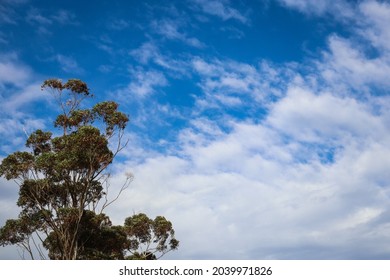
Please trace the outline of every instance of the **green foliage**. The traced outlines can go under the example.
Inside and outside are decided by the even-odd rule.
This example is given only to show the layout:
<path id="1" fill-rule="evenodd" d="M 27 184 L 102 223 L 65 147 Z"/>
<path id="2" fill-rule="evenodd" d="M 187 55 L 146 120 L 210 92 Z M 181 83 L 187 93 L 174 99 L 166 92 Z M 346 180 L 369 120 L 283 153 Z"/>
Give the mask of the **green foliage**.
<path id="1" fill-rule="evenodd" d="M 31 153 L 25 152 L 15 152 L 5 158 L 0 166 L 0 176 L 4 176 L 8 180 L 19 178 L 26 178 L 29 172 L 34 166 L 34 157 Z"/>
<path id="2" fill-rule="evenodd" d="M 5 245 L 16 244 L 21 242 L 26 239 L 28 235 L 32 234 L 32 229 L 29 223 L 24 219 L 25 220 L 19 219 L 9 219 L 11 220 L 7 220 L 5 226 L 3 226 L 0 230 L 0 245 Z"/>
<path id="3" fill-rule="evenodd" d="M 76 79 L 69 79 L 66 83 L 62 83 L 62 81 L 58 79 L 48 79 L 42 84 L 41 89 L 47 89 L 45 88 L 55 89 L 61 91 L 65 90 L 66 89 L 73 93 L 86 96 L 90 95 L 90 93 L 86 83 L 80 80 Z"/>
<path id="4" fill-rule="evenodd" d="M 16 152 L 7 156 L 0 165 L 0 176 L 4 176 L 7 180 L 16 180 L 19 185 L 19 198 L 16 204 L 22 209 L 18 219 L 8 220 L 0 230 L 0 245 L 18 244 L 32 253 L 29 243 L 34 233 L 40 238 L 51 259 L 156 259 L 158 254 L 162 255 L 177 248 L 179 243 L 175 238 L 172 224 L 163 217 L 159 216 L 152 220 L 144 214 L 133 215 L 125 220 L 124 226 L 113 226 L 108 216 L 102 212 L 109 203 L 106 196 L 108 174 L 106 171 L 118 152 L 125 146 L 120 143 L 129 118 L 118 110 L 118 104 L 112 101 L 100 102 L 90 109 L 80 109 L 80 102 L 91 93 L 84 82 L 74 79 L 64 83 L 59 80 L 54 79 L 43 82 L 42 89 L 50 90 L 58 101 L 62 113 L 55 119 L 54 126 L 63 129 L 62 135 L 53 138 L 53 132 L 37 130 L 28 137 L 26 145 L 32 152 Z M 118 143 L 115 151 L 110 150 L 110 142 L 115 139 Z M 100 200 L 105 201 L 103 205 L 98 207 Z M 128 185 L 124 184 L 119 193 Z"/>

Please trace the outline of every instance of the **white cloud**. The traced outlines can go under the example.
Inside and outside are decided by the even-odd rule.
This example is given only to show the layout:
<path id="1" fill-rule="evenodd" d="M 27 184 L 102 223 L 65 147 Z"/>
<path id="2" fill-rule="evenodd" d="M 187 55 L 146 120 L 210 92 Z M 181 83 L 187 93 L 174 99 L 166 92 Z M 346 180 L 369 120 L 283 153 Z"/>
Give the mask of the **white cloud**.
<path id="1" fill-rule="evenodd" d="M 2 87 L 6 84 L 10 84 L 14 86 L 21 86 L 26 84 L 26 82 L 30 80 L 32 76 L 32 72 L 29 67 L 19 62 L 17 56 L 11 53 L 12 54 L 0 54 L 0 87 Z"/>
<path id="2" fill-rule="evenodd" d="M 51 16 L 51 19 L 63 25 L 77 25 L 78 23 L 77 19 L 75 14 L 71 12 L 66 10 L 60 9 Z"/>
<path id="3" fill-rule="evenodd" d="M 45 15 L 45 11 L 40 10 L 40 9 L 39 9 L 34 8 L 30 9 L 27 15 L 26 20 L 31 24 L 36 24 L 42 26 L 48 26 L 53 24 L 54 23 L 58 23 L 64 25 L 73 25 L 78 24 L 76 18 L 75 14 L 69 11 L 62 9 L 52 13 L 48 16 Z"/>
<path id="4" fill-rule="evenodd" d="M 99 71 L 103 73 L 110 73 L 114 68 L 113 66 L 109 65 L 100 65 L 98 68 Z"/>
<path id="5" fill-rule="evenodd" d="M 388 27 L 390 23 L 390 3 L 367 0 L 355 5 L 345 1 L 326 1 L 298 0 L 281 0 L 282 3 L 288 7 L 297 9 L 305 13 L 317 15 L 331 15 L 345 21 L 351 33 L 348 38 L 337 35 L 333 35 L 328 38 L 328 51 L 324 52 L 324 60 L 319 63 L 318 68 L 327 82 L 335 89 L 342 91 L 348 91 L 351 87 L 362 93 L 367 93 L 369 86 L 378 86 L 382 88 L 388 87 L 389 81 L 386 77 L 386 73 L 390 71 L 390 57 L 389 53 L 390 47 L 390 33 Z"/>
<path id="6" fill-rule="evenodd" d="M 178 238 L 182 241 L 182 249 L 168 257 L 189 259 L 204 258 L 219 259 L 288 258 L 286 248 L 312 246 L 306 254 L 297 251 L 295 256 L 306 256 L 312 258 L 356 258 L 359 250 L 357 245 L 368 240 L 375 230 L 379 234 L 384 223 L 376 223 L 385 214 L 389 200 L 381 185 L 373 180 L 372 176 L 380 175 L 383 182 L 389 182 L 387 173 L 375 172 L 378 165 L 386 167 L 390 153 L 389 147 L 357 146 L 345 144 L 345 151 L 340 151 L 335 162 L 331 165 L 318 162 L 300 163 L 294 161 L 294 150 L 291 143 L 284 143 L 281 133 L 263 124 L 234 123 L 232 132 L 220 134 L 216 138 L 194 142 L 186 147 L 180 157 L 159 155 L 148 158 L 143 164 L 135 164 L 130 161 L 124 165 L 131 166 L 136 178 L 131 188 L 111 211 L 118 221 L 122 219 L 117 213 L 146 212 L 151 215 L 163 214 L 174 223 Z M 387 243 L 388 237 L 382 234 L 375 242 Z M 379 249 L 371 248 L 370 254 L 380 256 Z M 355 252 L 343 252 L 344 248 L 356 247 Z M 321 247 L 332 248 L 331 252 L 322 252 Z M 379 150 L 384 156 L 375 158 Z M 196 137 L 202 138 L 202 128 Z M 209 129 L 205 129 L 205 135 L 209 135 Z"/>
<path id="7" fill-rule="evenodd" d="M 177 140 L 165 149 L 146 150 L 148 140 L 136 135 L 130 135 L 132 142 L 123 152 L 128 161 L 115 164 L 112 186 L 120 186 L 128 170 L 135 174 L 135 179 L 130 188 L 108 211 L 115 223 L 122 223 L 124 218 L 134 212 L 145 212 L 150 216 L 163 215 L 173 222 L 181 248 L 166 257 L 186 259 L 219 259 L 312 258 L 316 259 L 385 258 L 390 254 L 389 240 L 390 228 L 390 171 L 389 97 L 374 95 L 377 86 L 388 87 L 389 68 L 387 19 L 388 5 L 366 0 L 358 7 L 365 16 L 358 28 L 349 30 L 357 33 L 348 38 L 332 35 L 321 59 L 309 61 L 310 67 L 299 73 L 300 65 L 275 65 L 263 61 L 256 65 L 227 60 L 193 57 L 190 66 L 199 79 L 200 94 L 195 101 L 204 108 L 194 108 L 187 116 L 189 125 L 177 131 Z M 167 74 L 147 67 L 153 64 L 174 72 L 179 65 L 152 43 L 147 43 L 130 53 L 146 68 L 132 68 L 130 72 L 132 80 L 124 87 L 116 92 L 125 101 L 134 98 L 153 105 L 154 109 L 144 106 L 139 113 L 149 121 L 170 114 L 175 108 L 159 104 L 150 97 L 168 84 Z M 330 1 L 320 2 L 283 0 L 284 4 L 310 14 L 325 15 L 347 2 L 339 2 L 332 9 Z M 229 2 L 218 1 L 196 1 L 203 11 L 226 20 L 233 19 L 244 22 L 237 10 L 221 5 Z M 4 101 L 5 107 L 19 108 L 36 99 L 31 88 L 25 86 Z M 167 29 L 163 35 L 170 39 L 186 42 L 191 37 L 181 31 L 176 22 L 165 22 Z M 2 60 L 4 69 L 11 69 L 22 80 L 29 81 L 28 70 L 13 60 Z M 228 113 L 221 117 L 207 111 L 212 106 L 223 111 L 234 107 L 245 111 L 246 120 L 238 120 Z M 0 134 L 8 133 L 7 127 L 21 128 L 21 119 L 7 119 L 0 128 Z M 361 44 L 363 35 L 377 52 L 375 56 L 370 56 Z M 16 84 L 18 80 L 5 75 L 4 82 Z M 31 126 L 45 125 L 37 120 L 30 119 Z"/>
<path id="8" fill-rule="evenodd" d="M 237 28 L 230 26 L 225 26 L 221 28 L 221 31 L 225 32 L 227 34 L 229 39 L 235 39 L 239 40 L 245 37 L 245 33 L 241 30 Z"/>
<path id="9" fill-rule="evenodd" d="M 141 162 L 128 161 L 124 166 L 132 166 L 136 179 L 131 189 L 111 211 L 118 221 L 124 218 L 115 213 L 147 212 L 151 215 L 163 214 L 173 222 L 178 237 L 182 242 L 182 249 L 167 257 L 189 259 L 238 259 L 291 258 L 334 259 L 383 258 L 390 253 L 389 241 L 390 225 L 389 214 L 390 174 L 387 170 L 390 157 L 388 98 L 384 96 L 372 96 L 376 86 L 388 86 L 389 65 L 385 51 L 379 51 L 379 57 L 369 57 L 356 38 L 348 39 L 333 35 L 322 58 L 314 61 L 304 74 L 296 73 L 300 65 L 277 66 L 264 62 L 256 66 L 234 61 L 208 60 L 198 57 L 192 58 L 192 68 L 200 77 L 199 86 L 204 94 L 196 100 L 206 108 L 214 106 L 222 110 L 232 105 L 242 109 L 249 103 L 259 112 L 263 105 L 268 113 L 263 117 L 252 115 L 245 121 L 238 121 L 228 115 L 221 119 L 214 119 L 200 109 L 189 121 L 189 126 L 178 132 L 178 143 L 173 152 L 150 155 Z M 154 59 L 151 47 L 139 57 L 146 63 Z M 365 31 L 372 30 L 374 25 L 369 25 Z"/>
<path id="10" fill-rule="evenodd" d="M 65 72 L 75 74 L 80 74 L 84 72 L 83 68 L 79 66 L 79 65 L 76 60 L 69 56 L 61 55 L 63 54 L 59 54 L 55 56 L 54 57 L 53 59 L 57 61 L 60 65 L 61 69 Z"/>
<path id="11" fill-rule="evenodd" d="M 151 95 L 151 94 L 155 93 L 156 89 L 154 88 L 163 87 L 169 84 L 167 80 L 162 72 L 152 70 L 150 71 L 145 71 L 141 69 L 131 69 L 130 71 L 131 77 L 131 81 L 126 88 L 121 89 L 116 92 L 120 97 L 126 99 L 134 97 L 139 98 L 144 98 Z"/>
<path id="12" fill-rule="evenodd" d="M 40 83 L 35 82 L 35 75 L 31 68 L 21 62 L 16 54 L 12 53 L 0 54 L 0 101 L 2 105 L 2 109 L 0 113 L 0 132 L 3 142 L 0 149 L 0 153 L 7 152 L 12 152 L 17 147 L 23 147 L 25 140 L 24 130 L 32 131 L 36 129 L 44 127 L 44 120 L 29 115 L 29 109 L 39 102 L 43 102 L 47 97 L 40 92 Z"/>
<path id="13" fill-rule="evenodd" d="M 345 137 L 347 139 L 355 137 L 372 137 L 379 138 L 383 136 L 384 127 L 380 118 L 373 115 L 367 105 L 359 102 L 352 98 L 335 96 L 329 93 L 319 93 L 317 94 L 301 88 L 293 87 L 288 90 L 286 97 L 282 99 L 274 105 L 267 119 L 271 125 L 283 133 L 293 137 L 299 141 L 316 142 L 320 141 L 329 142 L 338 142 Z"/>
<path id="14" fill-rule="evenodd" d="M 2 32 L 0 30 L 0 44 L 8 44 L 8 40 L 6 39 L 6 35 Z"/>
<path id="15" fill-rule="evenodd" d="M 233 19 L 245 24 L 249 22 L 249 19 L 239 11 L 238 10 L 231 7 L 230 6 L 230 2 L 225 0 L 193 0 L 194 3 L 199 6 L 199 7 L 204 13 L 218 17 L 225 21 L 228 20 Z"/>
<path id="16" fill-rule="evenodd" d="M 52 33 L 50 30 L 51 27 L 56 24 L 65 25 L 79 25 L 75 14 L 66 10 L 61 9 L 55 12 L 48 10 L 44 10 L 35 8 L 31 8 L 28 12 L 26 17 L 26 21 L 30 24 L 37 27 L 36 30 L 38 34 L 43 35 L 51 35 Z"/>
<path id="17" fill-rule="evenodd" d="M 108 28 L 109 28 L 113 30 L 123 30 L 129 27 L 129 22 L 123 19 L 115 19 L 110 22 L 109 21 Z"/>
<path id="18" fill-rule="evenodd" d="M 29 105 L 33 103 L 33 102 L 40 101 L 47 99 L 47 98 L 48 97 L 41 93 L 40 86 L 42 85 L 39 83 L 34 83 L 27 85 L 21 89 L 16 91 L 5 99 L 3 100 L 4 108 L 3 112 L 16 112 L 21 109 L 22 106 Z"/>
<path id="19" fill-rule="evenodd" d="M 359 46 L 348 40 L 334 36 L 329 39 L 329 52 L 325 56 L 325 61 L 319 66 L 324 78 L 331 84 L 341 83 L 357 89 L 367 85 L 389 86 L 389 79 L 386 78 L 387 74 L 390 70 L 390 58 L 385 54 L 375 58 L 369 58 L 364 54 L 363 50 L 359 50 Z"/>
<path id="20" fill-rule="evenodd" d="M 386 169 L 390 164 L 390 140 L 386 99 L 374 104 L 369 95 L 359 96 L 374 91 L 373 86 L 388 87 L 389 60 L 386 51 L 386 20 L 372 22 L 366 29 L 374 46 L 380 48 L 378 57 L 370 57 L 354 38 L 330 37 L 328 54 L 306 75 L 294 72 L 300 67 L 295 65 L 275 65 L 265 62 L 254 65 L 226 60 L 193 58 L 192 65 L 200 79 L 199 85 L 205 95 L 201 97 L 208 105 L 215 103 L 222 111 L 230 107 L 254 109 L 255 115 L 246 110 L 247 120 L 236 121 L 231 115 L 217 121 L 203 112 L 190 121 L 189 127 L 179 131 L 180 145 L 171 153 L 163 153 L 152 156 L 141 164 L 134 164 L 135 182 L 132 190 L 120 207 L 133 206 L 132 210 L 165 215 L 173 221 L 184 248 L 176 254 L 182 258 L 249 258 L 286 257 L 288 248 L 307 248 L 308 252 L 299 255 L 314 258 L 358 258 L 360 243 L 370 243 L 368 255 L 379 257 L 390 253 L 390 248 L 374 244 L 386 244 L 389 240 L 389 202 L 390 176 Z M 327 80 L 328 84 L 311 84 L 308 77 L 318 80 L 325 70 L 335 71 L 337 78 Z M 331 9 L 329 2 L 324 9 L 336 10 L 345 18 L 351 10 L 347 4 L 341 2 Z M 332 90 L 334 84 L 345 84 L 345 92 Z M 375 19 L 378 12 L 361 7 Z M 268 111 L 265 117 L 256 116 L 263 108 Z M 348 9 L 344 12 L 339 9 L 345 4 Z M 320 253 L 323 247 L 333 249 Z M 283 248 L 282 252 L 277 252 L 278 247 Z"/>
<path id="21" fill-rule="evenodd" d="M 137 60 L 143 64 L 148 64 L 151 60 L 155 60 L 155 57 L 160 57 L 159 51 L 156 45 L 150 42 L 148 42 L 143 44 L 138 48 L 131 51 L 130 50 L 130 54 Z M 162 64 L 165 65 L 165 63 Z"/>
<path id="22" fill-rule="evenodd" d="M 34 24 L 44 25 L 48 25 L 52 24 L 52 20 L 50 18 L 43 15 L 42 12 L 35 8 L 32 8 L 28 13 L 26 19 L 29 23 Z"/>
<path id="23" fill-rule="evenodd" d="M 5 3 L 0 3 L 0 23 L 3 24 L 3 23 L 10 24 L 16 24 L 15 15 L 16 17 L 15 11 L 10 6 L 3 4 Z"/>
<path id="24" fill-rule="evenodd" d="M 346 18 L 351 18 L 354 13 L 353 5 L 347 1 L 343 0 L 336 1 L 328 0 L 316 1 L 318 0 L 278 0 L 281 4 L 287 7 L 295 9 L 301 12 L 309 15 L 313 15 L 320 16 L 329 15 L 337 19 L 342 20 Z"/>
<path id="25" fill-rule="evenodd" d="M 184 31 L 179 30 L 184 23 L 184 22 L 176 20 L 177 21 L 166 19 L 162 19 L 164 20 L 154 21 L 152 23 L 152 27 L 155 32 L 161 35 L 165 38 L 171 40 L 175 40 L 180 41 L 190 46 L 197 48 L 203 48 L 205 45 L 198 39 L 197 38 L 188 36 Z"/>
<path id="26" fill-rule="evenodd" d="M 232 107 L 243 106 L 254 106 L 257 108 L 262 106 L 266 107 L 272 98 L 279 97 L 288 80 L 292 79 L 293 75 L 296 75 L 293 70 L 294 66 L 283 67 L 277 68 L 264 61 L 259 63 L 258 67 L 249 64 L 232 61 L 226 61 L 214 60 L 207 62 L 201 58 L 195 57 L 192 61 L 192 66 L 194 70 L 201 78 L 199 85 L 205 94 L 197 99 L 199 109 Z"/>
<path id="27" fill-rule="evenodd" d="M 318 14 L 324 13 L 329 7 L 331 3 L 332 5 L 332 1 L 326 1 L 306 0 L 283 0 L 279 2 L 281 2 L 285 5 L 289 7 L 295 8 L 301 11 Z"/>
<path id="28" fill-rule="evenodd" d="M 188 63 L 182 60 L 173 58 L 172 55 L 168 55 L 161 53 L 161 52 L 156 43 L 152 42 L 147 42 L 143 44 L 138 48 L 131 50 L 130 53 L 136 60 L 142 64 L 146 65 L 152 62 L 157 65 L 167 70 L 167 74 L 186 74 L 188 71 Z"/>
<path id="29" fill-rule="evenodd" d="M 37 129 L 44 129 L 46 126 L 46 122 L 44 119 L 31 116 L 29 112 L 32 106 L 34 106 L 40 102 L 45 102 L 47 97 L 40 92 L 40 84 L 32 84 L 11 93 L 13 94 L 2 99 L 3 109 L 0 113 L 0 134 L 2 137 L 2 144 L 0 148 L 0 153 L 10 153 L 15 151 L 15 149 L 22 149 L 27 138 L 26 134 L 30 133 Z"/>
<path id="30" fill-rule="evenodd" d="M 370 1 L 363 1 L 359 7 L 362 14 L 361 18 L 363 19 L 358 21 L 359 25 L 363 23 L 362 31 L 362 35 L 369 39 L 373 44 L 375 46 L 381 49 L 381 50 L 390 51 L 390 32 L 389 28 L 390 22 L 390 4 L 386 2 Z"/>

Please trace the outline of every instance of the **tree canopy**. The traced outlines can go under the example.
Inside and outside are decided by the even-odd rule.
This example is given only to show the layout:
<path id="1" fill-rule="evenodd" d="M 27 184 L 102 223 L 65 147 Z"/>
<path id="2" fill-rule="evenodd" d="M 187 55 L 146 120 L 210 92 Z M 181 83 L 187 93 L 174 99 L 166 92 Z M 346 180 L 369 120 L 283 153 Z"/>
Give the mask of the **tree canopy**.
<path id="1" fill-rule="evenodd" d="M 156 259 L 170 251 L 178 248 L 179 242 L 175 237 L 172 223 L 161 216 L 151 219 L 142 213 L 127 217 L 123 225 L 113 225 L 104 211 L 128 186 L 132 179 L 130 175 L 118 191 L 118 196 L 109 202 L 107 195 L 109 175 L 108 167 L 113 161 L 116 155 L 126 146 L 127 142 L 123 143 L 124 132 L 129 120 L 128 116 L 118 110 L 118 104 L 112 101 L 101 102 L 88 109 L 83 109 L 80 102 L 91 96 L 90 90 L 84 81 L 73 79 L 63 82 L 57 79 L 50 79 L 43 82 L 42 89 L 51 93 L 57 101 L 60 111 L 53 125 L 61 130 L 58 137 L 54 132 L 37 130 L 29 135 L 25 145 L 30 151 L 17 151 L 4 158 L 0 165 L 0 176 L 4 176 L 7 180 L 15 180 L 19 187 L 19 197 L 17 204 L 21 209 L 18 219 L 9 219 L 0 230 L 0 245 L 17 244 L 23 248 L 34 258 L 34 244 L 41 258 L 46 258 L 45 253 L 37 243 L 37 238 L 46 250 L 50 259 Z"/>

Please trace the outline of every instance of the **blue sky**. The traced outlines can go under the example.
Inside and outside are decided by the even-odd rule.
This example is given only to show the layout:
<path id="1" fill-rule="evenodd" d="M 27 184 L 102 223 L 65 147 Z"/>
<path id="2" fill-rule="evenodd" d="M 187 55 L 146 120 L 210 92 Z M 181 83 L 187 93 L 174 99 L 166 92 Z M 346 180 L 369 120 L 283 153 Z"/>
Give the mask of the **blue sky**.
<path id="1" fill-rule="evenodd" d="M 165 257 L 173 259 L 388 259 L 390 255 L 390 98 L 390 3 L 386 1 L 245 0 L 117 1 L 62 1 L 2 0 L 0 6 L 0 158 L 25 147 L 26 134 L 39 128 L 51 130 L 56 111 L 51 98 L 40 91 L 41 82 L 49 78 L 78 78 L 87 82 L 95 96 L 94 101 L 115 100 L 132 119 L 125 136 L 131 141 L 112 167 L 112 189 L 119 188 L 130 171 L 136 178 L 131 186 L 107 212 L 115 223 L 119 224 L 132 213 L 146 212 L 149 216 L 163 215 L 172 221 L 181 244 L 180 249 Z M 13 183 L 0 179 L 0 223 L 17 215 L 17 188 Z M 20 258 L 14 247 L 0 248 L 0 259 Z"/>

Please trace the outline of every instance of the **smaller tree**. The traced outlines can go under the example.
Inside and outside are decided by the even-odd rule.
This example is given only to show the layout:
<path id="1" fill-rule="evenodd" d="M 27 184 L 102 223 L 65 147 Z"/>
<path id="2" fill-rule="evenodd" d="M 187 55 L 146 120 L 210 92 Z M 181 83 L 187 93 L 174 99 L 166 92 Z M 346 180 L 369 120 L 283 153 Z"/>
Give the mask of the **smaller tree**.
<path id="1" fill-rule="evenodd" d="M 168 252 L 177 248 L 180 242 L 174 238 L 174 232 L 171 221 L 166 220 L 163 216 L 158 216 L 153 220 L 142 213 L 126 218 L 123 229 L 129 238 L 129 250 L 132 254 L 127 259 L 157 259 L 156 254 L 161 253 L 160 257 L 161 257 Z"/>

